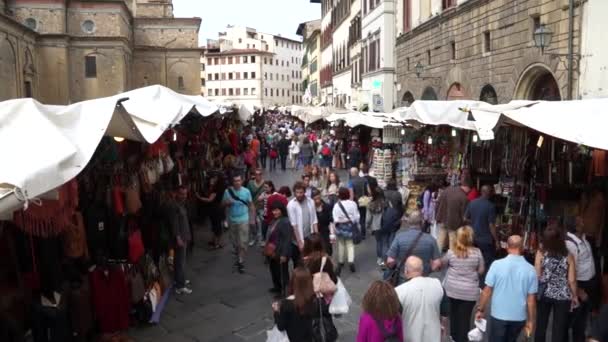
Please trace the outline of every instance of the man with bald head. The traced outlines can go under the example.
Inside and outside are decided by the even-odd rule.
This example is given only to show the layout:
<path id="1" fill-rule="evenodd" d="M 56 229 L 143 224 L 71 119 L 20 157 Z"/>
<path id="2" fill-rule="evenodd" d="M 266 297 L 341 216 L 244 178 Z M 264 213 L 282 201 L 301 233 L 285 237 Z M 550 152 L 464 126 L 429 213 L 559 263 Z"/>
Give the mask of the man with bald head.
<path id="1" fill-rule="evenodd" d="M 497 238 L 496 231 L 496 210 L 495 206 L 490 200 L 492 190 L 490 186 L 484 185 L 481 189 L 481 196 L 469 203 L 465 212 L 465 217 L 472 227 L 474 231 L 474 244 L 481 250 L 485 263 L 485 270 L 488 270 L 495 258 Z M 479 278 L 483 286 L 483 276 Z"/>
<path id="2" fill-rule="evenodd" d="M 395 288 L 396 293 L 403 308 L 403 322 L 404 338 L 405 342 L 437 341 L 441 341 L 441 305 L 444 295 L 444 291 L 440 282 L 438 279 L 423 276 L 424 272 L 424 263 L 418 256 L 411 256 L 407 258 L 405 265 L 405 275 L 408 280 L 407 282 Z"/>
<path id="3" fill-rule="evenodd" d="M 524 326 L 527 337 L 532 335 L 536 318 L 536 295 L 538 288 L 537 276 L 534 267 L 524 259 L 521 254 L 523 250 L 523 242 L 521 236 L 514 235 L 508 238 L 508 256 L 493 263 L 486 276 L 486 286 L 482 292 L 478 309 L 476 313 L 476 319 L 480 319 L 485 317 L 487 303 L 491 299 L 490 308 L 491 316 L 489 320 L 490 327 L 489 336 L 489 341 L 496 342 L 516 342 Z"/>

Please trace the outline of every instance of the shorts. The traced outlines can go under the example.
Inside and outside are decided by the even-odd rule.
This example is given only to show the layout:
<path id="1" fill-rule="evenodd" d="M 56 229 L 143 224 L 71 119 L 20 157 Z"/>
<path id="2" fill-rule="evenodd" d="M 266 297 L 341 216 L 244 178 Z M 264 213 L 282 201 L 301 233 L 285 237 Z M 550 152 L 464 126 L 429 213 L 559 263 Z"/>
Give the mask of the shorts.
<path id="1" fill-rule="evenodd" d="M 249 222 L 241 223 L 235 223 L 229 222 L 229 230 L 230 238 L 234 247 L 246 250 L 248 246 L 249 236 Z"/>

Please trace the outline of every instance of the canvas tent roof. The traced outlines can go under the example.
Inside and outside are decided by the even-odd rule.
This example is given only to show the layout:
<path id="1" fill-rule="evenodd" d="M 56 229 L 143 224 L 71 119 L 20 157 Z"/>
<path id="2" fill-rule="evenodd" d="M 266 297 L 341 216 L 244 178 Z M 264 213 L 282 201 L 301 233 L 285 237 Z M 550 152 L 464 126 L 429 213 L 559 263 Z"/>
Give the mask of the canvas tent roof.
<path id="1" fill-rule="evenodd" d="M 0 208 L 0 213 L 18 208 L 22 201 L 39 196 L 60 186 L 79 174 L 88 163 L 104 135 L 119 136 L 138 141 L 155 142 L 165 130 L 178 123 L 191 111 L 196 112 L 203 116 L 208 116 L 217 111 L 217 107 L 200 96 L 190 96 L 179 94 L 159 85 L 155 85 L 119 94 L 114 96 L 81 102 L 66 106 L 44 105 L 33 99 L 17 99 L 0 102 L 0 159 L 4 161 L 0 173 Z"/>

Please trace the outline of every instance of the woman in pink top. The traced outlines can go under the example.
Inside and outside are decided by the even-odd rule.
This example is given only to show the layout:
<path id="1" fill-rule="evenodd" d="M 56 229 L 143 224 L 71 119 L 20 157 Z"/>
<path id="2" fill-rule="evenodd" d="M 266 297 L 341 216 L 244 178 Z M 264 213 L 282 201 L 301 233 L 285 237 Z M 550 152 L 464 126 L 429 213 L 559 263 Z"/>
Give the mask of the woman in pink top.
<path id="1" fill-rule="evenodd" d="M 382 281 L 374 281 L 364 296 L 362 303 L 363 312 L 360 319 L 357 338 L 356 342 L 365 342 L 404 341 L 401 314 L 401 306 L 394 288 L 386 282 Z"/>

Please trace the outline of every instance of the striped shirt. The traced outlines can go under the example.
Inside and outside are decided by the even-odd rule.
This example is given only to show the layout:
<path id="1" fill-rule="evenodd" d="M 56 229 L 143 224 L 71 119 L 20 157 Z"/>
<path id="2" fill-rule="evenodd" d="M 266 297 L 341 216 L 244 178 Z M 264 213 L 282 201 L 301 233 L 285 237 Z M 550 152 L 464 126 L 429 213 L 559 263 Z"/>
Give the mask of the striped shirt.
<path id="1" fill-rule="evenodd" d="M 442 260 L 442 264 L 449 266 L 444 281 L 444 286 L 447 296 L 451 298 L 468 301 L 477 301 L 480 293 L 479 288 L 479 274 L 484 272 L 484 262 L 482 254 L 478 248 L 471 248 L 466 258 L 459 258 L 452 250 L 448 250 Z"/>

